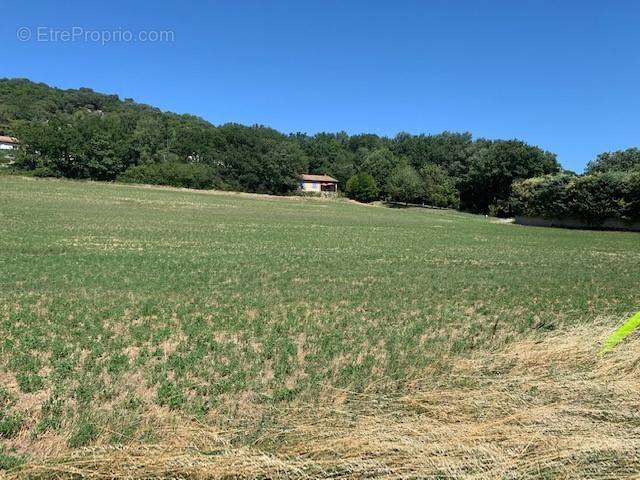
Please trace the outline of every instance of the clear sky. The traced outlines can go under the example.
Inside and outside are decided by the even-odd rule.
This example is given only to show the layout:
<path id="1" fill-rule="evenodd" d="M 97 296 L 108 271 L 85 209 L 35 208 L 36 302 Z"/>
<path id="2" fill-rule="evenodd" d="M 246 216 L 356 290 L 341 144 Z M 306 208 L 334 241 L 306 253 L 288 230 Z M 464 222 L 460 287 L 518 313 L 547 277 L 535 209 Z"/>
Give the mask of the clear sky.
<path id="1" fill-rule="evenodd" d="M 640 145 L 640 1 L 487 1 L 333 1 L 107 1 L 23 1 L 2 3 L 0 76 L 23 77 L 64 88 L 90 87 L 97 91 L 116 94 L 176 112 L 196 114 L 216 124 L 231 122 L 266 124 L 284 132 L 346 131 L 351 134 L 369 132 L 392 136 L 398 132 L 433 133 L 444 131 L 469 131 L 479 138 L 518 138 L 556 153 L 564 167 L 579 171 L 599 152 Z M 164 37 L 157 41 L 141 41 L 154 33 Z"/>

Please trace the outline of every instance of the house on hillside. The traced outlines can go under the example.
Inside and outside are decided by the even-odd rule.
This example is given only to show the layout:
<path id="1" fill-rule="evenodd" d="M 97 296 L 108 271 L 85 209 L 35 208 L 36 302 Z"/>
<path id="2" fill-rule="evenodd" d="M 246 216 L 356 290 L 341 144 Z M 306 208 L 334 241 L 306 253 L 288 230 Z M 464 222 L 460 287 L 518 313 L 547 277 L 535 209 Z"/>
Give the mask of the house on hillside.
<path id="1" fill-rule="evenodd" d="M 0 150 L 10 150 L 17 149 L 18 147 L 18 141 L 16 138 L 8 136 L 4 136 L 0 135 Z"/>
<path id="2" fill-rule="evenodd" d="M 321 194 L 337 194 L 339 181 L 327 175 L 302 174 L 300 177 L 299 191 L 304 192 L 313 192 Z"/>

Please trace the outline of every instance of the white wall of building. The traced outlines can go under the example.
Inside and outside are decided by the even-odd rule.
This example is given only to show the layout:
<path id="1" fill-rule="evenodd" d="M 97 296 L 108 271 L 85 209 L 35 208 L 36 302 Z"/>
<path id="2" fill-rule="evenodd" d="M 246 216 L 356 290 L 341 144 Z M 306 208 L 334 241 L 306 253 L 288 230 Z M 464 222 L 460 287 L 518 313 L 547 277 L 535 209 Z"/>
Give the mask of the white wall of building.
<path id="1" fill-rule="evenodd" d="M 305 181 L 301 181 L 301 189 L 302 191 L 313 192 L 320 192 L 321 190 L 321 186 L 320 182 Z"/>

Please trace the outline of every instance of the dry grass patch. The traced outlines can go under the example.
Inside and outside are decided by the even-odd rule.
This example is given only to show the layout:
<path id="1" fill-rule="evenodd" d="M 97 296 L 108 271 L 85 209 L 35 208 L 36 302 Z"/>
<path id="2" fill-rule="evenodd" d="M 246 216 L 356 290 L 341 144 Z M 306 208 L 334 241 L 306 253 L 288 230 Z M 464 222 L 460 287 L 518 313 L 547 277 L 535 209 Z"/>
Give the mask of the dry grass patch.
<path id="1" fill-rule="evenodd" d="M 640 470 L 640 414 L 638 410 L 640 341 L 634 337 L 605 359 L 597 356 L 597 346 L 607 330 L 583 328 L 575 332 L 555 333 L 544 338 L 519 341 L 499 351 L 478 353 L 457 360 L 450 375 L 433 374 L 416 383 L 408 394 L 398 397 L 335 391 L 334 400 L 270 410 L 268 425 L 264 425 L 264 411 L 260 418 L 245 417 L 259 433 L 249 441 L 238 441 L 238 428 L 215 426 L 215 417 L 209 426 L 184 419 L 172 427 L 158 432 L 160 440 L 156 444 L 84 448 L 47 462 L 33 463 L 10 475 L 14 478 L 229 478 L 609 478 L 631 477 Z"/>

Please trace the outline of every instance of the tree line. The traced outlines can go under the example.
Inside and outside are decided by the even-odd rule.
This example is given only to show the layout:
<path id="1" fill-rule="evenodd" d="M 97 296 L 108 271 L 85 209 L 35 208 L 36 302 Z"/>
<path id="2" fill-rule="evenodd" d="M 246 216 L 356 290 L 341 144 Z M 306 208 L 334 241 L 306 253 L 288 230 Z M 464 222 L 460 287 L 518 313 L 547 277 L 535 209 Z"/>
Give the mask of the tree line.
<path id="1" fill-rule="evenodd" d="M 555 219 L 574 219 L 579 220 L 590 226 L 599 227 L 607 220 L 618 220 L 622 222 L 631 223 L 640 221 L 640 150 L 636 148 L 600 154 L 596 159 L 588 164 L 584 176 L 566 173 L 537 177 L 514 182 L 511 204 L 514 211 L 517 215 Z"/>
<path id="2" fill-rule="evenodd" d="M 86 88 L 63 90 L 21 79 L 1 79 L 0 84 L 0 133 L 16 136 L 21 144 L 14 168 L 37 175 L 161 184 L 198 188 L 212 188 L 284 195 L 296 190 L 300 173 L 328 174 L 336 178 L 347 195 L 360 201 L 385 200 L 457 208 L 473 212 L 512 215 L 512 185 L 514 181 L 562 172 L 554 154 L 515 139 L 503 140 L 474 139 L 470 133 L 446 132 L 434 135 L 400 133 L 392 138 L 370 134 L 349 135 L 344 132 L 309 135 L 302 133 L 285 134 L 261 125 L 246 126 L 232 123 L 216 126 L 198 117 L 167 112 L 113 95 L 104 95 Z"/>

